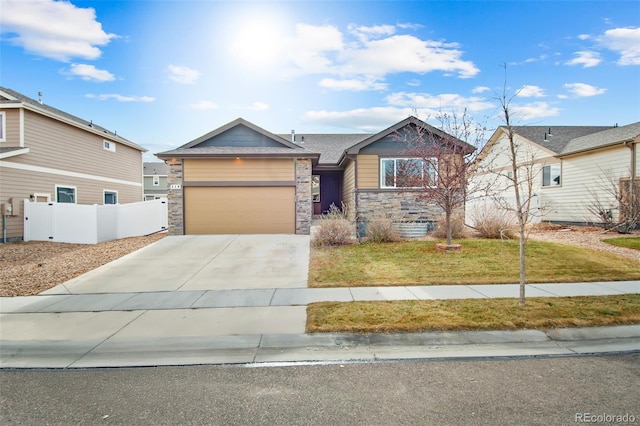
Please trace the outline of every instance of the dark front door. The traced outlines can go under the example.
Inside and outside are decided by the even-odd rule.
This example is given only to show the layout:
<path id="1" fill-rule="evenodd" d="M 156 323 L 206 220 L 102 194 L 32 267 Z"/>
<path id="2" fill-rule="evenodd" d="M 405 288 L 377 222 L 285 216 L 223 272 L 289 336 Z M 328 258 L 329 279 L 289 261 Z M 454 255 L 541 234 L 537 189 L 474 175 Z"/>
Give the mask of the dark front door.
<path id="1" fill-rule="evenodd" d="M 325 213 L 330 209 L 331 204 L 335 204 L 336 207 L 341 208 L 341 201 L 342 173 L 340 170 L 335 172 L 316 172 L 313 174 L 319 178 L 319 201 L 317 201 L 317 196 L 314 205 L 314 214 L 320 214 Z"/>

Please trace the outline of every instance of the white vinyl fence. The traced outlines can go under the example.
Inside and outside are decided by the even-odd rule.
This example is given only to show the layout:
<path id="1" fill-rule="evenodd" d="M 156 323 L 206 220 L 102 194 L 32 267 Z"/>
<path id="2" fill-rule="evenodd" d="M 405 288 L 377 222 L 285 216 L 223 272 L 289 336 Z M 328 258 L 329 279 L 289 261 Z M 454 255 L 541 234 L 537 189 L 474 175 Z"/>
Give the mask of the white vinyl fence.
<path id="1" fill-rule="evenodd" d="M 126 204 L 106 205 L 82 205 L 66 203 L 24 201 L 24 241 L 48 241 L 87 244 L 96 244 L 101 242 L 130 237 L 147 235 L 168 229 L 168 211 L 166 199 L 154 200 Z"/>

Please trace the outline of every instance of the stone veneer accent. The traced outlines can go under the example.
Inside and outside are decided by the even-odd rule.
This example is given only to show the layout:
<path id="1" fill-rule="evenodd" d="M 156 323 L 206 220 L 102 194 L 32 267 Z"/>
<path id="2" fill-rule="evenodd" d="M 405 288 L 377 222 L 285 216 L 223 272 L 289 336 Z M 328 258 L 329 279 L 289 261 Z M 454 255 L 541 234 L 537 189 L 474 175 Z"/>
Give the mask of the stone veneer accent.
<path id="1" fill-rule="evenodd" d="M 295 159 L 295 166 L 296 190 L 295 196 L 296 214 L 295 234 L 309 235 L 310 231 L 313 208 L 312 203 L 311 185 L 312 173 L 311 159 Z"/>
<path id="2" fill-rule="evenodd" d="M 434 204 L 424 200 L 420 200 L 417 192 L 389 190 L 366 190 L 360 189 L 356 191 L 357 217 L 357 222 L 366 222 L 378 217 L 388 218 L 395 222 L 436 221 L 440 217 L 443 212 L 441 208 Z"/>
<path id="3" fill-rule="evenodd" d="M 167 161 L 168 169 L 168 183 L 169 187 L 168 196 L 168 231 L 169 235 L 184 235 L 184 198 L 183 175 L 183 165 L 182 160 L 171 159 Z"/>

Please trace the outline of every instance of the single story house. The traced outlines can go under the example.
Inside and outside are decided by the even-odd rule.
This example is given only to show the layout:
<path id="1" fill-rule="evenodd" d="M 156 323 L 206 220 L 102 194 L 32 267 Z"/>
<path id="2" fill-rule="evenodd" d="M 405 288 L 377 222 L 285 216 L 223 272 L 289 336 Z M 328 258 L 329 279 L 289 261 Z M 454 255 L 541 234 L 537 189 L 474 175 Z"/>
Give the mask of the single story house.
<path id="1" fill-rule="evenodd" d="M 614 193 L 627 190 L 631 182 L 637 192 L 640 187 L 638 153 L 638 144 L 640 140 L 640 121 L 624 126 L 518 126 L 512 128 L 517 149 L 517 163 L 519 168 L 529 167 L 532 171 L 533 209 L 531 216 L 533 222 L 545 221 L 560 224 L 601 224 L 604 220 L 593 210 L 602 210 L 614 222 L 621 220 L 620 213 L 623 209 Z M 495 196 L 508 200 L 513 198 L 513 189 L 504 178 L 511 173 L 507 128 L 501 126 L 494 133 L 478 156 L 478 168 L 482 171 L 475 179 L 495 179 Z M 469 203 L 467 210 L 468 222 L 472 222 L 473 208 Z"/>
<path id="2" fill-rule="evenodd" d="M 142 169 L 142 157 L 146 149 L 98 125 L 92 121 L 87 121 L 48 105 L 41 100 L 35 100 L 9 88 L 0 87 L 0 203 L 5 223 L 7 241 L 22 239 L 24 234 L 23 200 L 47 202 L 87 204 L 110 204 L 138 202 L 143 200 Z"/>
<path id="3" fill-rule="evenodd" d="M 327 211 L 333 203 L 338 208 L 344 206 L 357 222 L 365 222 L 380 215 L 395 221 L 436 221 L 442 213 L 437 206 L 420 198 L 420 190 L 402 187 L 399 177 L 403 163 L 414 160 L 407 158 L 407 145 L 397 136 L 418 127 L 439 139 L 450 136 L 414 117 L 408 118 L 376 134 L 275 134 L 239 118 L 176 149 L 156 154 L 168 164 L 169 192 L 169 232 L 173 234 L 270 233 L 309 234 L 312 218 Z"/>

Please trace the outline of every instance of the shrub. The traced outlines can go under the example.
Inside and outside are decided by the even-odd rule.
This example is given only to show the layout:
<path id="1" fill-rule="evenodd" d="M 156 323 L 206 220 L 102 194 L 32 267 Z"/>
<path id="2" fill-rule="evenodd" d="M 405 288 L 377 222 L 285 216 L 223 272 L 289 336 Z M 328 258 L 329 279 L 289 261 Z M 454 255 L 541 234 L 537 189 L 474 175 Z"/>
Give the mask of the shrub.
<path id="1" fill-rule="evenodd" d="M 471 217 L 474 223 L 474 227 L 481 238 L 495 239 L 510 238 L 514 238 L 514 227 L 513 218 L 511 212 L 486 205 L 481 206 L 476 206 L 471 213 Z"/>
<path id="2" fill-rule="evenodd" d="M 322 216 L 313 236 L 312 243 L 315 246 L 331 246 L 348 244 L 353 242 L 355 234 L 355 229 L 353 223 L 349 218 L 349 215 L 344 206 L 342 210 L 338 209 L 334 204 L 331 204 L 328 213 Z"/>
<path id="3" fill-rule="evenodd" d="M 377 243 L 382 243 L 398 241 L 401 240 L 397 232 L 393 227 L 391 219 L 379 218 L 375 218 L 367 223 L 366 234 L 369 241 Z"/>
<path id="4" fill-rule="evenodd" d="M 464 218 L 459 215 L 452 215 L 451 220 L 451 224 L 452 238 L 455 239 L 463 238 L 465 235 L 465 229 Z M 438 238 L 446 238 L 447 235 L 446 220 L 444 215 L 437 220 L 435 230 L 431 232 L 431 236 Z"/>

